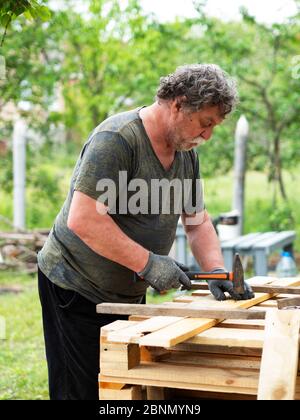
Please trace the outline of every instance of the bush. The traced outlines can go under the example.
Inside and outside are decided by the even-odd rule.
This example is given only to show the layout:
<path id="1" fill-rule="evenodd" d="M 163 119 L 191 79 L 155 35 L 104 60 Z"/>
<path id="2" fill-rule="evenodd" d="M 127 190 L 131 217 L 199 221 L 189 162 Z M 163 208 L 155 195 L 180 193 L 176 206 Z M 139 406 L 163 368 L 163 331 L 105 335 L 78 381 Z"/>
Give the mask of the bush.
<path id="1" fill-rule="evenodd" d="M 272 207 L 272 212 L 270 212 L 269 221 L 269 226 L 271 230 L 293 230 L 295 227 L 295 219 L 292 211 L 290 207 L 286 204 L 282 204 L 280 205 L 275 206 L 277 207 Z"/>

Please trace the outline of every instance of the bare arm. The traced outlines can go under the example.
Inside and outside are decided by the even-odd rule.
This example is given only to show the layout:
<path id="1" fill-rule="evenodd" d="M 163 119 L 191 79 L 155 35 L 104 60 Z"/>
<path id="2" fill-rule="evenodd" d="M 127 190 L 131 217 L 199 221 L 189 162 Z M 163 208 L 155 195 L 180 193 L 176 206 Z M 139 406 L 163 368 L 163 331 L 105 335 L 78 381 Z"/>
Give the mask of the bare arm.
<path id="1" fill-rule="evenodd" d="M 68 228 L 74 232 L 85 244 L 98 254 L 122 265 L 136 272 L 142 271 L 146 265 L 149 258 L 149 251 L 144 248 L 140 245 L 129 238 L 118 226 L 113 220 L 109 214 L 101 214 L 97 210 L 96 205 L 104 210 L 105 206 L 81 192 L 75 191 L 73 197 L 68 218 Z"/>
<path id="2" fill-rule="evenodd" d="M 208 272 L 216 268 L 224 268 L 224 262 L 220 246 L 219 240 L 209 216 L 205 210 L 204 212 L 194 216 L 199 218 L 199 223 L 191 225 L 187 223 L 187 222 L 190 217 L 182 214 L 182 219 L 190 246 L 193 254 L 203 270 Z"/>

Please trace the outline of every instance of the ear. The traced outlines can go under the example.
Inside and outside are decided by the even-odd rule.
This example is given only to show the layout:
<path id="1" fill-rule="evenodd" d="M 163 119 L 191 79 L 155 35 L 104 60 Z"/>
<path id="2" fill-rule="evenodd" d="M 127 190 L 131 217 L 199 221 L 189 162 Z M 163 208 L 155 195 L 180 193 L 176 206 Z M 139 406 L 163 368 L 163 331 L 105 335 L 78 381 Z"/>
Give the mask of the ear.
<path id="1" fill-rule="evenodd" d="M 173 109 L 173 111 L 178 112 L 182 109 L 183 104 L 186 100 L 187 99 L 186 96 L 177 96 L 172 102 L 171 106 Z"/>

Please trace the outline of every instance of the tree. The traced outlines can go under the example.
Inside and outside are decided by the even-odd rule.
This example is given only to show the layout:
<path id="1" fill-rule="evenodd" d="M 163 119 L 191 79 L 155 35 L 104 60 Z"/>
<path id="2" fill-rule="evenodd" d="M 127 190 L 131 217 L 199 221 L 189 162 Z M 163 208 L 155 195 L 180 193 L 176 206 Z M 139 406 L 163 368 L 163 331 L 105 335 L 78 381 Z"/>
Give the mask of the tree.
<path id="1" fill-rule="evenodd" d="M 4 27 L 4 32 L 0 43 L 0 47 L 2 47 L 6 36 L 7 30 L 12 21 L 18 17 L 24 14 L 25 17 L 29 19 L 35 19 L 48 20 L 50 17 L 50 12 L 47 7 L 36 0 L 2 0 L 2 4 L 0 6 L 0 26 Z"/>
<path id="2" fill-rule="evenodd" d="M 300 156 L 295 144 L 295 140 L 300 122 L 300 104 L 298 98 L 298 94 L 300 86 L 300 78 L 293 77 L 292 61 L 299 53 L 299 15 L 290 18 L 288 22 L 280 24 L 267 25 L 259 23 L 245 9 L 241 11 L 243 19 L 241 23 L 237 22 L 225 22 L 205 16 L 201 4 L 198 8 L 199 14 L 198 22 L 203 34 L 200 41 L 204 42 L 207 50 L 206 56 L 223 66 L 229 73 L 234 74 L 239 82 L 240 100 L 239 110 L 245 113 L 249 118 L 252 132 L 249 157 L 249 166 L 255 167 L 262 169 L 267 165 L 269 180 L 274 184 L 274 201 L 278 188 L 285 201 L 287 197 L 281 169 L 299 161 Z"/>
<path id="3" fill-rule="evenodd" d="M 129 1 L 127 7 L 122 8 L 119 1 L 111 0 L 104 1 L 89 1 L 89 15 L 84 17 L 75 12 L 69 12 L 64 22 L 65 34 L 62 44 L 62 72 L 63 92 L 66 108 L 66 112 L 63 118 L 65 123 L 68 128 L 69 138 L 77 138 L 80 144 L 90 131 L 110 114 L 146 103 L 152 102 L 160 76 L 173 71 L 175 66 L 179 64 L 176 49 L 182 42 L 182 38 L 188 30 L 186 26 L 177 24 L 171 25 L 161 25 L 154 18 L 145 16 L 136 0 Z"/>

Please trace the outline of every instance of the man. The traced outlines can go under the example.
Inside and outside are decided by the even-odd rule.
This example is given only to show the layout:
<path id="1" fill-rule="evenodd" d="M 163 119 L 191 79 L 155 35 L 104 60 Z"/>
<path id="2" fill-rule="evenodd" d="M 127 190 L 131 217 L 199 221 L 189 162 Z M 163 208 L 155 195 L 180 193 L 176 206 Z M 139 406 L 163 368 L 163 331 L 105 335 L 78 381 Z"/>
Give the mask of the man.
<path id="1" fill-rule="evenodd" d="M 174 240 L 179 213 L 175 211 L 175 202 L 187 203 L 186 197 L 192 198 L 192 211 L 187 211 L 184 205 L 181 210 L 181 215 L 192 251 L 204 271 L 224 271 L 224 264 L 218 240 L 197 188 L 199 175 L 198 158 L 193 148 L 210 139 L 216 125 L 220 124 L 233 108 L 237 97 L 235 84 L 217 65 L 192 65 L 180 67 L 173 73 L 161 79 L 156 99 L 152 105 L 110 117 L 95 129 L 84 146 L 75 167 L 68 196 L 56 220 L 45 246 L 38 256 L 39 272 L 39 288 L 42 307 L 46 351 L 49 375 L 50 399 L 97 399 L 97 376 L 99 369 L 99 328 L 120 317 L 95 314 L 95 304 L 103 302 L 117 302 L 142 303 L 149 284 L 159 291 L 183 286 L 189 289 L 190 281 L 184 272 L 186 268 L 167 256 Z M 244 295 L 234 295 L 231 282 L 209 281 L 209 288 L 217 300 L 225 299 L 224 291 L 228 291 L 234 299 L 246 299 L 253 296 L 251 289 L 247 287 Z M 182 187 L 187 180 L 191 182 L 188 194 L 181 199 L 179 186 L 167 199 L 152 189 L 154 183 L 168 180 Z M 163 211 L 166 200 L 170 206 L 170 211 Z M 140 185 L 141 192 L 134 191 L 134 186 Z M 115 199 L 110 198 L 113 191 Z"/>

